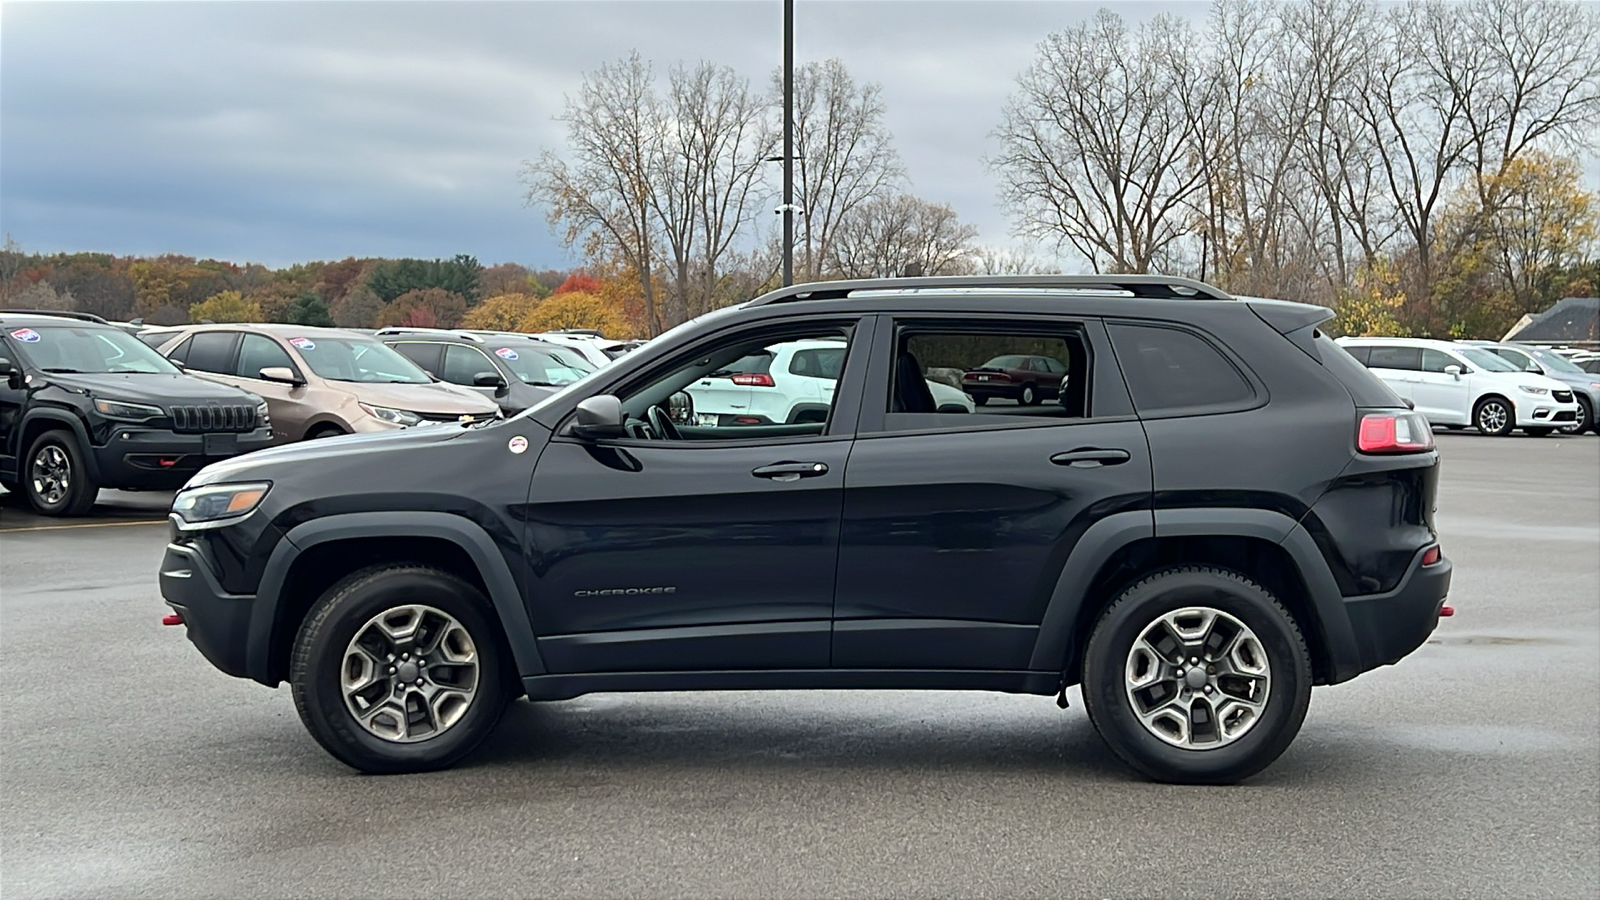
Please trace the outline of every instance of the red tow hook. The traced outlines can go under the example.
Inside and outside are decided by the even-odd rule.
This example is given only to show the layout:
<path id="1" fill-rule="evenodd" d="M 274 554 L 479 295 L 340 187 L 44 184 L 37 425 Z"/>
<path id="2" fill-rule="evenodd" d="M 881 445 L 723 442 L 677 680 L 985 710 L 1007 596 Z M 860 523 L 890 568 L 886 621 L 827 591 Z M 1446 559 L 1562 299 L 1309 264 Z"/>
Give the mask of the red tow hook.
<path id="1" fill-rule="evenodd" d="M 1439 612 L 1439 617 L 1451 617 L 1454 615 L 1455 611 L 1453 607 L 1449 605 L 1441 605 Z"/>
<path id="2" fill-rule="evenodd" d="M 184 625 L 185 623 L 181 614 L 175 612 L 165 615 L 161 620 L 163 626 L 171 626 Z"/>

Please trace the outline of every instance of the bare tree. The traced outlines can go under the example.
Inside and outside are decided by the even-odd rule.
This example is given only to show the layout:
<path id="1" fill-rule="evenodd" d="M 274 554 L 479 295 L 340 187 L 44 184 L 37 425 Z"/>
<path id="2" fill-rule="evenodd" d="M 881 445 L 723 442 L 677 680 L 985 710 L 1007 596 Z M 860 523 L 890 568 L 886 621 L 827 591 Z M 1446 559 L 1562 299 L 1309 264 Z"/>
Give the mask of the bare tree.
<path id="1" fill-rule="evenodd" d="M 1196 41 L 1186 23 L 1162 16 L 1131 33 L 1119 16 L 1102 9 L 1092 20 L 1046 37 L 1033 64 L 1019 77 L 1019 91 L 1007 102 L 997 134 L 1004 149 L 992 163 L 1002 180 L 1002 196 L 1018 209 L 1017 233 L 1069 245 L 1084 255 L 1095 269 L 1143 273 L 1174 243 L 1190 232 L 1193 200 L 1204 184 L 1204 168 L 1194 156 L 1196 127 L 1207 119 L 1209 81 L 1194 70 L 1191 49 Z"/>
<path id="2" fill-rule="evenodd" d="M 952 207 L 924 201 L 907 194 L 874 197 L 841 222 L 831 245 L 832 251 L 825 264 L 829 270 L 845 278 L 897 277 L 966 274 L 975 263 L 973 242 L 978 231 L 973 226 L 960 224 Z"/>
<path id="3" fill-rule="evenodd" d="M 544 203 L 552 227 L 562 227 L 567 246 L 580 245 L 591 257 L 616 252 L 637 274 L 642 288 L 648 327 L 655 334 L 666 327 L 655 295 L 653 274 L 659 231 L 653 200 L 652 161 L 664 131 L 650 67 L 636 52 L 620 62 L 603 65 L 583 81 L 576 98 L 568 98 L 560 120 L 566 124 L 571 164 L 549 149 L 523 167 L 529 205 Z"/>
<path id="4" fill-rule="evenodd" d="M 824 278 L 823 264 L 831 256 L 834 237 L 842 222 L 864 203 L 898 183 L 904 172 L 883 121 L 885 111 L 879 84 L 857 84 L 839 59 L 805 64 L 794 73 L 795 200 L 800 209 L 797 239 L 797 277 L 803 281 Z M 774 104 L 781 103 L 781 71 L 773 76 Z"/>

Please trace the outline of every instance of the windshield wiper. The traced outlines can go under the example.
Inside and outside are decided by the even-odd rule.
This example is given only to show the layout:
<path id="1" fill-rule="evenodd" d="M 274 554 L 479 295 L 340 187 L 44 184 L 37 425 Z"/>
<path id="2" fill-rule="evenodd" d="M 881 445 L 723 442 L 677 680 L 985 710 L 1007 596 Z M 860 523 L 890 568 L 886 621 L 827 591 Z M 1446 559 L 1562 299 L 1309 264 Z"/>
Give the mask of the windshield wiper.
<path id="1" fill-rule="evenodd" d="M 69 367 L 41 367 L 41 371 L 47 373 L 61 373 L 84 374 L 83 370 Z"/>

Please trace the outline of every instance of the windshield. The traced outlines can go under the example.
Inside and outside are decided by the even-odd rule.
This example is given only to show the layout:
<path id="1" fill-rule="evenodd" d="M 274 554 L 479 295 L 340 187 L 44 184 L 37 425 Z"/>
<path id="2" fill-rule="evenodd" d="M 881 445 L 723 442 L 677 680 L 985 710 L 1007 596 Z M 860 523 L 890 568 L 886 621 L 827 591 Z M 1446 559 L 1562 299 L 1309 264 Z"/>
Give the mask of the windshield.
<path id="1" fill-rule="evenodd" d="M 577 381 L 597 369 L 579 354 L 568 349 L 538 346 L 530 343 L 516 343 L 493 348 L 492 352 L 524 383 L 543 386 L 563 386 Z"/>
<path id="2" fill-rule="evenodd" d="M 1536 357 L 1543 365 L 1553 371 L 1568 374 L 1588 374 L 1582 369 L 1560 355 L 1547 350 L 1537 349 L 1525 349 Z"/>
<path id="3" fill-rule="evenodd" d="M 1520 369 L 1491 352 L 1478 348 L 1458 348 L 1458 352 L 1468 360 L 1484 370 L 1494 372 L 1520 372 Z"/>
<path id="4" fill-rule="evenodd" d="M 292 336 L 287 340 L 314 373 L 325 379 L 347 382 L 425 384 L 433 380 L 413 363 L 388 346 L 374 339 L 317 335 L 310 337 Z"/>
<path id="5" fill-rule="evenodd" d="M 157 352 L 120 329 L 58 325 L 26 327 L 9 326 L 7 333 L 25 361 L 41 371 L 63 373 L 108 373 L 173 374 L 180 371 Z"/>

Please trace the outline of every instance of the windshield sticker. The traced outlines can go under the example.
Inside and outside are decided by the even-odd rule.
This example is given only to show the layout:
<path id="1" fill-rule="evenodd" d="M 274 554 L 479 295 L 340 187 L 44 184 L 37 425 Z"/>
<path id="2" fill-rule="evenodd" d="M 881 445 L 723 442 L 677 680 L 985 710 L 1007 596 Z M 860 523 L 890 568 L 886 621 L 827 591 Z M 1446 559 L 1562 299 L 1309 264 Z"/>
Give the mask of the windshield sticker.
<path id="1" fill-rule="evenodd" d="M 519 358 L 518 354 L 514 349 L 507 347 L 503 347 L 495 350 L 495 354 L 500 357 L 507 360 L 515 360 Z"/>
<path id="2" fill-rule="evenodd" d="M 311 350 L 315 349 L 315 343 L 310 339 L 302 337 L 290 338 L 289 343 L 296 348 L 300 350 Z"/>
<path id="3" fill-rule="evenodd" d="M 508 449 L 514 454 L 520 454 L 524 452 L 528 449 L 528 442 L 526 438 L 522 436 L 514 436 L 508 443 Z"/>
<path id="4" fill-rule="evenodd" d="M 29 328 L 22 328 L 11 332 L 11 336 L 16 340 L 27 343 L 34 343 L 40 341 L 41 335 L 37 332 Z"/>

